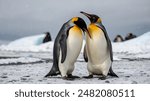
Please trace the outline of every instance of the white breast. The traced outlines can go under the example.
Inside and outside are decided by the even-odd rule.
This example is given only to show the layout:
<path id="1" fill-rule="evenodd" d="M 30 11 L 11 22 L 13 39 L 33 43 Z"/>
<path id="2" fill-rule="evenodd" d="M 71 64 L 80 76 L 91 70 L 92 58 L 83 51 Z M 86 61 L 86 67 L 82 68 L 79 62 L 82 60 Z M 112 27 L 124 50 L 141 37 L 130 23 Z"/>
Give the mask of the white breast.
<path id="1" fill-rule="evenodd" d="M 82 31 L 77 27 L 73 27 L 72 30 L 69 31 L 69 34 L 67 40 L 67 51 L 66 58 L 64 62 L 65 63 L 61 63 L 61 55 L 59 58 L 59 68 L 62 76 L 66 76 L 67 74 L 71 74 L 73 72 L 74 68 L 74 64 L 76 61 L 78 56 L 79 56 L 82 46 L 83 39 L 82 35 Z"/>
<path id="2" fill-rule="evenodd" d="M 70 34 L 67 40 L 67 57 L 66 58 L 68 62 L 73 63 L 75 62 L 80 53 L 82 46 L 83 41 L 82 34 L 80 35 L 82 36 L 78 36 L 74 35 L 77 34 L 72 32 L 72 34 Z"/>
<path id="3" fill-rule="evenodd" d="M 108 53 L 107 46 L 108 48 L 107 44 L 106 39 L 103 32 L 102 31 L 99 31 L 91 33 L 92 35 L 92 40 L 88 35 L 87 37 L 87 41 L 86 39 L 87 45 L 87 49 L 89 58 L 92 63 L 97 64 L 101 63 L 107 58 L 109 54 Z"/>

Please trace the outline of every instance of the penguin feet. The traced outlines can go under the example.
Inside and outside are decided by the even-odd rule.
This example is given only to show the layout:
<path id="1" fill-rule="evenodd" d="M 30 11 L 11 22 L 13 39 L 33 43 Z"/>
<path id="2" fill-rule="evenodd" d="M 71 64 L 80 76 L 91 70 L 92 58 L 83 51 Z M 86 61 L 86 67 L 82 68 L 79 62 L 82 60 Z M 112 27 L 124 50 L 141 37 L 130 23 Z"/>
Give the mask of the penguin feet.
<path id="1" fill-rule="evenodd" d="M 98 79 L 101 80 L 105 80 L 107 76 L 103 75 Z"/>
<path id="2" fill-rule="evenodd" d="M 70 78 L 66 76 L 62 77 L 63 80 L 74 80 L 76 78 Z"/>
<path id="3" fill-rule="evenodd" d="M 69 73 L 68 78 L 75 78 L 73 79 L 77 78 L 81 78 L 78 76 L 73 76 L 71 73 L 70 75 Z"/>
<path id="4" fill-rule="evenodd" d="M 90 76 L 83 76 L 83 78 L 88 79 L 94 78 L 93 77 L 93 75 L 88 75 Z"/>

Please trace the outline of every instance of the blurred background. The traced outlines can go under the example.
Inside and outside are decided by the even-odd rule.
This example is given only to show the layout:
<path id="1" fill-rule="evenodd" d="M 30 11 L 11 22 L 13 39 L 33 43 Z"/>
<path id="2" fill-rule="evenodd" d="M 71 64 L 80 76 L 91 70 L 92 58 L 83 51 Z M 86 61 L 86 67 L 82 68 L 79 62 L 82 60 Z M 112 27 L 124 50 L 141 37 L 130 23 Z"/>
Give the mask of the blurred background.
<path id="1" fill-rule="evenodd" d="M 124 36 L 128 33 L 132 33 L 138 36 L 146 32 L 150 31 L 150 0 L 104 0 L 51 0 L 0 0 L 0 43 L 4 43 L 7 42 L 23 37 L 32 35 L 36 35 L 40 34 L 44 32 L 50 32 L 53 40 L 55 38 L 63 23 L 75 16 L 79 16 L 82 17 L 89 25 L 89 22 L 87 18 L 78 12 L 83 11 L 90 13 L 96 14 L 102 18 L 103 23 L 105 26 L 112 41 L 114 39 L 117 34 Z"/>

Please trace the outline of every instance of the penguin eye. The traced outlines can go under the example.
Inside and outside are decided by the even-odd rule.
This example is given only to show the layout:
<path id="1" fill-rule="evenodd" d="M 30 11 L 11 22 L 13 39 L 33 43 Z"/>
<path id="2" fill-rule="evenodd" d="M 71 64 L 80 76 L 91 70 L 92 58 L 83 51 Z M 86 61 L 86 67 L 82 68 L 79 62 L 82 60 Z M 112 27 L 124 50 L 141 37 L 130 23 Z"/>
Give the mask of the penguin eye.
<path id="1" fill-rule="evenodd" d="M 97 21 L 95 16 L 92 17 L 92 18 L 95 23 Z"/>

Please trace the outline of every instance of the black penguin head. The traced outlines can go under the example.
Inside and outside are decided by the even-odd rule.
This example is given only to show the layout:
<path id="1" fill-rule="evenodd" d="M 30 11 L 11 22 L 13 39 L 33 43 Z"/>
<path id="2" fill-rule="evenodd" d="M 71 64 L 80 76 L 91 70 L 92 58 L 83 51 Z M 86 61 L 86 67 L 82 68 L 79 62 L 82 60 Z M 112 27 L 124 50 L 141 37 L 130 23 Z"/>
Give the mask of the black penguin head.
<path id="1" fill-rule="evenodd" d="M 83 30 L 83 32 L 85 32 L 91 37 L 88 31 L 87 26 L 85 22 L 82 18 L 78 17 L 73 17 L 71 20 L 72 24 L 73 23 Z"/>
<path id="2" fill-rule="evenodd" d="M 88 17 L 91 23 L 102 23 L 101 18 L 96 15 L 92 14 L 84 13 L 86 12 L 81 11 L 80 13 L 84 14 L 87 18 Z"/>
<path id="3" fill-rule="evenodd" d="M 87 30 L 87 26 L 85 22 L 82 18 L 78 17 L 74 17 L 71 19 L 72 23 L 73 23 L 83 30 L 84 31 L 86 31 Z"/>

